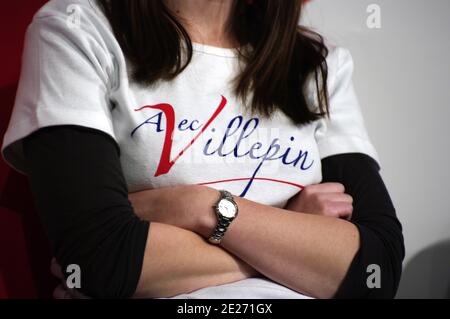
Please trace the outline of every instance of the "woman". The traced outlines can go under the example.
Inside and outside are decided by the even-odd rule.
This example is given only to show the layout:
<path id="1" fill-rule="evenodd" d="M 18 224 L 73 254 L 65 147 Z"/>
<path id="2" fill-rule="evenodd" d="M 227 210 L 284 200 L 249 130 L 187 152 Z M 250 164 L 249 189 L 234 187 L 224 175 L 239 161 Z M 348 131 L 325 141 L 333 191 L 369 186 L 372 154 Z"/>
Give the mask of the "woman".
<path id="1" fill-rule="evenodd" d="M 20 85 L 10 124 L 2 148 L 3 157 L 16 169 L 28 175 L 38 209 L 49 236 L 58 263 L 65 269 L 73 263 L 81 268 L 81 292 L 90 297 L 199 298 L 329 298 L 394 297 L 399 281 L 404 250 L 401 226 L 379 173 L 378 157 L 367 135 L 351 81 L 353 65 L 350 54 L 344 49 L 326 46 L 318 35 L 297 25 L 302 10 L 299 1 L 257 0 L 253 1 L 223 0 L 87 1 L 53 0 L 39 11 L 28 29 Z M 369 285 L 370 265 L 380 265 L 382 282 Z"/>

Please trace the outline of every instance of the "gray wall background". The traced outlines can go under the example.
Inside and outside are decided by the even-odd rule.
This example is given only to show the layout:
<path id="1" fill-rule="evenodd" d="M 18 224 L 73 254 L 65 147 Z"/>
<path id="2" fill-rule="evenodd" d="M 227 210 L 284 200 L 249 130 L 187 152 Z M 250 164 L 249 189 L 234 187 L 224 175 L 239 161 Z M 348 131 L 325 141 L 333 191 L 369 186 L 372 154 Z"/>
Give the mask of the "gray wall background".
<path id="1" fill-rule="evenodd" d="M 399 217 L 403 224 L 407 254 L 404 264 L 403 276 L 397 298 L 450 298 L 450 140 L 450 0 L 371 0 L 315 0 L 309 4 L 303 18 L 305 24 L 312 26 L 326 36 L 330 42 L 346 47 L 351 50 L 355 63 L 354 81 L 369 132 L 381 158 L 382 174 L 396 206 Z M 367 25 L 367 7 L 372 4 L 380 5 L 381 12 L 381 29 L 370 29 Z"/>

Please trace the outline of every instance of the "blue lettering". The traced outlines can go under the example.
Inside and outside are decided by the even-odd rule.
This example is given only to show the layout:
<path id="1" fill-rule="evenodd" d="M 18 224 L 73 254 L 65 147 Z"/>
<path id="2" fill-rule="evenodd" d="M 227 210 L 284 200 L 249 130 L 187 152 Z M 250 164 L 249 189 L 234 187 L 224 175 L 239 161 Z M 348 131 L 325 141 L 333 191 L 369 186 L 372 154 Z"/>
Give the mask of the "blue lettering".
<path id="1" fill-rule="evenodd" d="M 165 130 L 161 128 L 162 112 L 160 112 L 155 115 L 149 118 L 137 127 L 131 132 L 131 136 L 133 136 L 138 129 L 147 124 L 152 124 L 156 125 L 156 132 L 162 132 Z M 157 118 L 157 120 L 155 121 L 151 121 L 155 118 Z"/>
<path id="2" fill-rule="evenodd" d="M 194 120 L 190 123 L 186 118 L 179 123 L 178 128 L 181 131 L 185 131 L 189 129 L 189 130 L 194 131 L 199 130 L 202 126 L 203 125 L 198 123 L 200 122 L 198 120 Z M 188 123 L 190 124 L 188 125 L 187 125 Z"/>
<path id="3" fill-rule="evenodd" d="M 238 158 L 243 157 L 248 155 L 250 151 L 248 151 L 245 153 L 241 155 L 238 154 L 238 150 L 242 141 L 243 140 L 248 137 L 255 131 L 259 124 L 259 120 L 257 118 L 253 118 L 248 121 L 247 121 L 242 130 L 239 138 L 234 149 L 234 156 Z M 253 127 L 250 130 L 247 134 L 246 134 L 248 127 L 253 123 L 254 123 Z"/>

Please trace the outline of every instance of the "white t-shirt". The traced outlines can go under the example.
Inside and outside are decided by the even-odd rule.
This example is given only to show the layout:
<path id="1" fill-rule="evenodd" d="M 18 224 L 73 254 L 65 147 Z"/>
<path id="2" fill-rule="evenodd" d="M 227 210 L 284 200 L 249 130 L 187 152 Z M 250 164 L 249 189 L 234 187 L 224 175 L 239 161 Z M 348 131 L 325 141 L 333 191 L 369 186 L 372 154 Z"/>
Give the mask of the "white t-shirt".
<path id="1" fill-rule="evenodd" d="M 378 161 L 378 156 L 367 134 L 352 83 L 353 62 L 348 50 L 332 47 L 328 59 L 329 70 L 330 117 L 302 126 L 294 125 L 281 111 L 268 118 L 251 114 L 246 106 L 234 95 L 231 82 L 239 68 L 238 56 L 234 50 L 214 47 L 193 43 L 194 53 L 192 61 L 184 72 L 170 82 L 161 81 L 148 88 L 133 82 L 129 76 L 130 67 L 103 14 L 93 1 L 53 0 L 43 7 L 35 16 L 27 31 L 21 78 L 14 108 L 1 150 L 5 161 L 19 172 L 26 173 L 22 144 L 22 139 L 41 127 L 71 124 L 98 129 L 110 135 L 120 146 L 123 171 L 130 192 L 153 188 L 183 184 L 201 184 L 220 189 L 226 189 L 235 194 L 264 204 L 281 207 L 304 186 L 321 182 L 321 159 L 331 155 L 353 152 L 365 153 Z M 271 291 L 285 291 L 279 296 L 303 298 L 303 296 L 268 280 L 253 279 L 216 288 L 203 289 L 201 295 L 207 298 L 209 289 L 211 295 L 219 298 L 236 297 L 236 287 L 247 297 L 270 296 Z M 310 101 L 314 100 L 314 92 L 312 88 L 308 93 Z"/>

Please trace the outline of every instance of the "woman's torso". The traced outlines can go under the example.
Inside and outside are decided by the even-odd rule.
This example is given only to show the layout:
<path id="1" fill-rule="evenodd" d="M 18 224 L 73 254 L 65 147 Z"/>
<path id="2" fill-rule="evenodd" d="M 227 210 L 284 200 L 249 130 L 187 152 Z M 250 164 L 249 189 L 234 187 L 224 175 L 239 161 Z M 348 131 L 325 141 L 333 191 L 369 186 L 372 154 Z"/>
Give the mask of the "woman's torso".
<path id="1" fill-rule="evenodd" d="M 120 147 L 122 166 L 129 192 L 135 192 L 147 189 L 184 184 L 201 184 L 220 189 L 226 189 L 236 195 L 268 205 L 283 207 L 288 200 L 305 186 L 321 182 L 321 159 L 315 135 L 319 122 L 299 126 L 278 110 L 270 118 L 250 113 L 248 105 L 235 96 L 233 89 L 233 81 L 241 66 L 237 55 L 233 50 L 195 44 L 192 61 L 182 73 L 172 81 L 161 81 L 151 86 L 140 86 L 132 80 L 130 66 L 112 32 L 110 25 L 93 0 L 81 0 L 76 4 L 82 12 L 81 18 L 85 30 L 89 30 L 87 46 L 94 52 L 92 58 L 99 77 L 107 87 L 107 95 L 97 97 L 106 100 L 115 137 Z M 235 296 L 240 290 L 243 297 L 264 298 L 304 298 L 304 296 L 267 279 L 251 279 L 217 287 L 205 288 L 198 292 L 186 295 L 194 298 L 198 296 L 224 298 Z M 59 0 L 50 2 L 39 14 L 59 15 L 64 14 L 73 1 Z M 331 52 L 328 64 L 334 65 L 335 55 Z M 333 67 L 330 67 L 330 78 L 333 79 Z M 306 95 L 311 99 L 314 95 L 312 91 Z"/>

